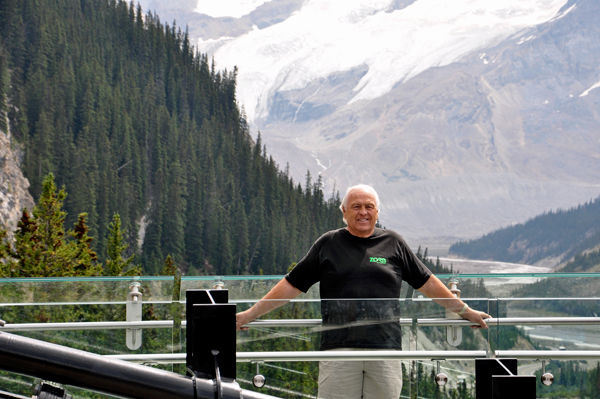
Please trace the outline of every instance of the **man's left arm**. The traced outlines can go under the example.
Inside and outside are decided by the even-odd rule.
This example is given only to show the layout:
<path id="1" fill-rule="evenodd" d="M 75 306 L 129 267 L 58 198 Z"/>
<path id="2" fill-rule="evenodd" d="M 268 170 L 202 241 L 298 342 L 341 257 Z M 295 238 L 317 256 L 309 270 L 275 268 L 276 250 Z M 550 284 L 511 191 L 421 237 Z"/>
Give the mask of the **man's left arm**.
<path id="1" fill-rule="evenodd" d="M 464 319 L 465 319 L 477 324 L 476 326 L 472 326 L 472 328 L 480 328 L 487 329 L 487 325 L 484 319 L 491 318 L 491 316 L 485 313 L 470 308 L 461 300 L 455 297 L 453 293 L 434 275 L 431 275 L 425 284 L 417 290 L 422 293 L 447 309 L 458 314 L 462 311 L 463 313 L 459 315 Z"/>

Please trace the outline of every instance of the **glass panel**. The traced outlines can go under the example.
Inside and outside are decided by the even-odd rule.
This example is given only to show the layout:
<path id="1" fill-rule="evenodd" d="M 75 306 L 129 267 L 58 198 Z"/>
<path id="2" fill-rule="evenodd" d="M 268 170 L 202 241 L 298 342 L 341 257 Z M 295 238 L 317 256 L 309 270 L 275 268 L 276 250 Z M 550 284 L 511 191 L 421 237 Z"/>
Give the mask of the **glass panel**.
<path id="1" fill-rule="evenodd" d="M 471 308 L 487 312 L 500 322 L 485 330 L 473 330 L 467 327 L 450 327 L 426 324 L 427 319 L 446 319 L 446 309 L 406 285 L 402 287 L 400 298 L 372 300 L 350 299 L 335 305 L 343 309 L 341 318 L 323 329 L 321 325 L 322 311 L 331 312 L 329 303 L 320 301 L 318 284 L 288 304 L 260 318 L 266 320 L 308 319 L 317 322 L 300 326 L 255 325 L 247 331 L 237 333 L 237 351 L 241 354 L 246 352 L 319 351 L 323 335 L 347 332 L 376 338 L 394 318 L 400 319 L 402 351 L 477 351 L 484 354 L 496 350 L 570 350 L 600 351 L 600 329 L 597 324 L 579 325 L 559 325 L 503 324 L 502 320 L 537 317 L 597 317 L 599 274 L 496 274 L 490 275 L 437 275 L 446 284 L 456 280 L 463 299 Z M 0 318 L 10 323 L 96 322 L 126 320 L 126 299 L 131 281 L 139 281 L 143 295 L 143 320 L 172 320 L 174 328 L 144 328 L 142 347 L 136 350 L 129 350 L 125 343 L 126 329 L 115 329 L 18 332 L 23 335 L 101 354 L 132 354 L 185 353 L 185 293 L 187 289 L 212 289 L 219 286 L 228 290 L 230 303 L 235 303 L 239 312 L 255 303 L 280 281 L 283 276 L 200 276 L 181 278 L 181 290 L 175 289 L 173 277 L 53 279 L 0 279 Z M 447 375 L 450 382 L 442 389 L 433 382 L 438 370 L 438 362 L 434 360 L 403 360 L 404 381 L 402 395 L 409 397 L 473 397 L 475 360 L 444 360 L 442 355 L 438 371 Z M 280 397 L 313 397 L 317 396 L 318 361 L 269 361 L 259 364 L 259 372 L 267 378 L 266 388 L 254 388 L 251 383 L 258 364 L 240 361 L 237 365 L 238 381 L 242 387 Z M 538 397 L 590 395 L 586 390 L 598 381 L 597 360 L 560 359 L 546 362 L 546 368 L 555 374 L 554 387 L 538 387 Z M 3 372 L 0 376 L 0 388 L 21 386 L 28 388 L 18 393 L 30 396 L 32 381 Z M 541 361 L 519 360 L 519 374 L 541 373 Z M 185 374 L 185 363 L 157 367 Z M 378 337 L 387 341 L 390 337 Z"/>
<path id="2" fill-rule="evenodd" d="M 46 323 L 99 322 L 126 322 L 126 301 L 130 283 L 134 282 L 139 284 L 142 295 L 142 320 L 172 320 L 174 312 L 172 307 L 173 287 L 174 277 L 121 277 L 117 278 L 67 278 L 45 279 L 0 279 L 0 317 L 9 324 Z M 173 349 L 173 328 L 144 329 L 141 348 L 133 351 L 126 347 L 125 328 L 115 329 L 104 329 L 100 327 L 90 327 L 86 329 L 64 331 L 46 330 L 14 333 L 100 354 L 139 353 L 171 353 Z M 3 330 L 10 333 L 9 327 Z"/>
<path id="3" fill-rule="evenodd" d="M 126 310 L 127 296 L 132 283 L 139 284 L 139 290 L 142 294 L 142 321 L 180 319 L 179 303 L 173 304 L 174 278 L 170 277 L 113 277 L 0 279 L 0 318 L 7 322 L 7 327 L 0 329 L 7 332 L 90 352 L 103 355 L 171 353 L 180 351 L 179 328 L 175 330 L 169 325 L 164 328 L 148 328 L 141 330 L 142 335 L 141 346 L 134 350 L 129 349 L 126 343 L 126 328 L 109 329 L 101 326 L 85 326 L 80 329 L 64 330 L 45 329 L 33 331 L 11 331 L 11 325 L 29 323 L 43 325 L 47 323 L 102 322 L 126 322 Z M 2 371 L 0 375 L 0 389 L 30 397 L 38 380 Z M 67 391 L 79 398 L 104 397 L 70 386 Z M 172 370 L 173 365 L 159 365 L 161 369 Z"/>
<path id="4" fill-rule="evenodd" d="M 180 301 L 186 302 L 185 292 L 189 289 L 216 289 L 221 288 L 229 290 L 229 299 L 230 303 L 243 303 L 247 300 L 251 303 L 262 298 L 265 295 L 284 277 L 282 276 L 195 276 L 191 277 L 183 276 L 181 282 Z M 309 299 L 319 299 L 319 292 L 318 283 L 305 294 L 302 294 L 300 298 Z"/>
<path id="5" fill-rule="evenodd" d="M 173 298 L 173 284 L 174 280 L 173 276 L 140 277 L 101 277 L 79 278 L 26 278 L 0 279 L 0 304 L 56 303 L 59 307 L 63 303 L 75 302 L 79 303 L 86 302 L 92 303 L 105 302 L 125 301 L 128 293 L 130 282 L 140 282 L 144 302 L 171 302 Z"/>

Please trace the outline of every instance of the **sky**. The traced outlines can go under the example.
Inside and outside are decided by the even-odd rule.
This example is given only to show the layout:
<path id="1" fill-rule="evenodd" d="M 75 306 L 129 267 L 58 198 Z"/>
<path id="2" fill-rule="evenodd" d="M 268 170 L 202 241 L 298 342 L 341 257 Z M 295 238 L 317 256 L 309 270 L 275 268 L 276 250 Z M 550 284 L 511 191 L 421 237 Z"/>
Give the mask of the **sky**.
<path id="1" fill-rule="evenodd" d="M 517 34 L 521 30 L 554 19 L 567 0 L 458 0 L 452 1 L 418 0 L 404 9 L 387 12 L 393 0 L 307 0 L 304 6 L 284 21 L 264 29 L 256 29 L 236 38 L 225 38 L 214 41 L 198 42 L 199 50 L 215 56 L 217 67 L 231 69 L 238 66 L 238 100 L 245 108 L 249 121 L 268 115 L 268 98 L 273 92 L 305 88 L 310 82 L 337 72 L 341 72 L 365 65 L 369 70 L 354 88 L 354 95 L 349 102 L 374 99 L 390 91 L 397 83 L 401 83 L 431 67 L 448 65 L 471 53 L 490 46 Z M 241 16 L 262 4 L 263 0 L 217 1 L 201 0 L 196 11 L 215 16 Z M 482 57 L 482 62 L 489 63 L 495 61 Z"/>

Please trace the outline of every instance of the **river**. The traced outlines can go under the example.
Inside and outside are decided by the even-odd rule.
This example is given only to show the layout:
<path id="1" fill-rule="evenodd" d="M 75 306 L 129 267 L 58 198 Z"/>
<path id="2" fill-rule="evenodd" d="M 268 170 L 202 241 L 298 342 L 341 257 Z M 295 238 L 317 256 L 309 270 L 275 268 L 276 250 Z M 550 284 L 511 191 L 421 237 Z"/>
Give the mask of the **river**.
<path id="1" fill-rule="evenodd" d="M 448 268 L 452 265 L 454 271 L 459 271 L 463 274 L 478 274 L 501 273 L 547 273 L 552 271 L 552 269 L 548 267 L 536 266 L 521 264 L 506 262 L 479 260 L 462 259 L 456 258 L 440 257 L 439 259 L 444 266 Z"/>

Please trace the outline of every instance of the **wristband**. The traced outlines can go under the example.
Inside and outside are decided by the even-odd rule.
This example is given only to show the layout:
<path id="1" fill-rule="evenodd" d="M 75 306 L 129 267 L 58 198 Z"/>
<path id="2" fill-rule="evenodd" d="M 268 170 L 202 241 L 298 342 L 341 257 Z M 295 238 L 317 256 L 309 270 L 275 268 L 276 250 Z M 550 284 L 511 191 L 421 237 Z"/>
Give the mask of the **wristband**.
<path id="1" fill-rule="evenodd" d="M 464 304 L 463 308 L 457 313 L 460 317 L 461 316 L 466 312 L 469 307 L 467 304 Z"/>

